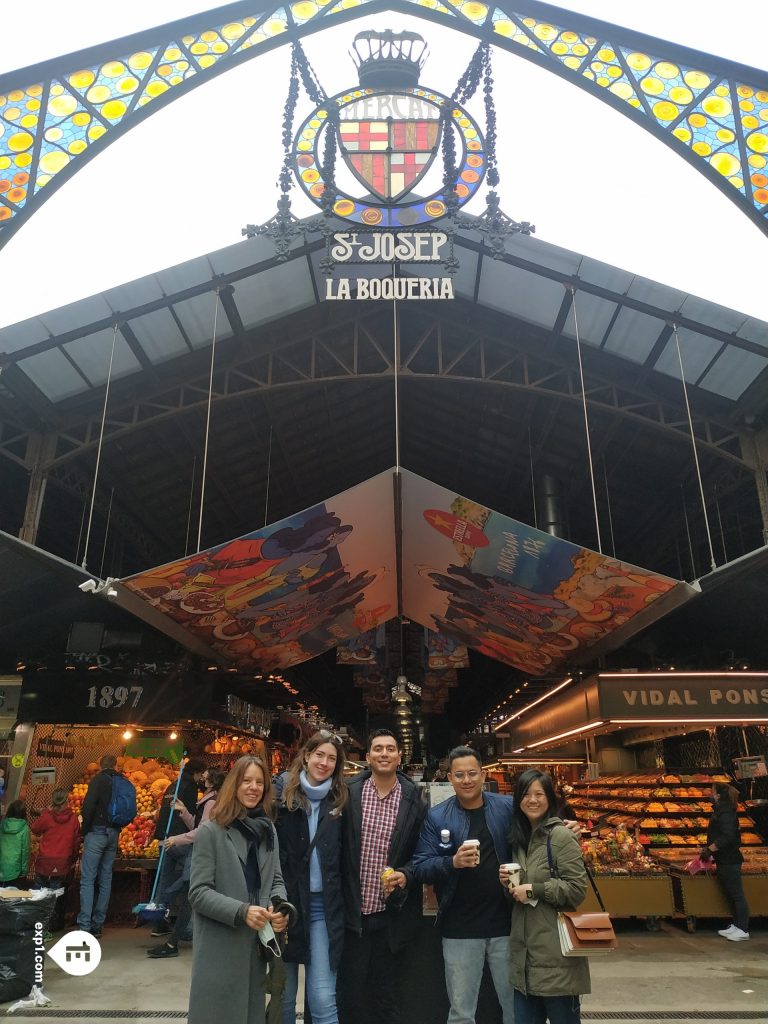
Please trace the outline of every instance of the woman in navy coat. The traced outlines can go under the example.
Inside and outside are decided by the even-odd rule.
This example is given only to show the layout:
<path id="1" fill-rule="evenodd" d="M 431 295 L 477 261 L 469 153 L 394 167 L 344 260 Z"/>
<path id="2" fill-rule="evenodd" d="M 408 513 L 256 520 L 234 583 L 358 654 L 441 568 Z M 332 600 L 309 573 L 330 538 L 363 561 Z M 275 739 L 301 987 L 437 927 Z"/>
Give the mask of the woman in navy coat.
<path id="1" fill-rule="evenodd" d="M 306 965 L 306 988 L 313 1024 L 338 1024 L 336 1001 L 336 975 L 341 957 L 344 934 L 344 909 L 340 869 L 341 851 L 341 817 L 348 793 L 343 777 L 344 753 L 340 738 L 324 730 L 313 735 L 299 752 L 286 776 L 277 822 L 281 864 L 289 901 L 298 909 L 296 920 L 290 924 L 285 952 L 286 986 L 283 998 L 283 1024 L 295 1024 L 299 962 Z"/>

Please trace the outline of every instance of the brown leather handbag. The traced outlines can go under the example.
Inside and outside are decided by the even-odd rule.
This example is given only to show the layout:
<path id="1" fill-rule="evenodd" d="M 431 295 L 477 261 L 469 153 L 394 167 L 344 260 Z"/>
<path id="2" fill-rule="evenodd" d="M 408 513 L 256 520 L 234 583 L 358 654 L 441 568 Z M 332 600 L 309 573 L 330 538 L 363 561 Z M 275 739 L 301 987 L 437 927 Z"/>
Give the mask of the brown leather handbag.
<path id="1" fill-rule="evenodd" d="M 562 955 L 567 957 L 600 955 L 610 953 L 619 946 L 610 918 L 589 867 L 585 863 L 585 869 L 602 912 L 558 911 L 557 925 Z M 551 846 L 551 836 L 547 837 L 547 853 L 550 873 L 551 877 L 559 877 L 552 855 Z"/>

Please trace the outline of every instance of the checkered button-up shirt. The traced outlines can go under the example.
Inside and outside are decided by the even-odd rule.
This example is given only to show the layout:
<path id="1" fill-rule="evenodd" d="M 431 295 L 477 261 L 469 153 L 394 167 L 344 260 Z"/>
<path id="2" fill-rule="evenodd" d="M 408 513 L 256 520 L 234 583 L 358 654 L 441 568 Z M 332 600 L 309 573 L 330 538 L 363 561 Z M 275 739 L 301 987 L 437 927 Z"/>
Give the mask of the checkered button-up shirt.
<path id="1" fill-rule="evenodd" d="M 378 795 L 371 777 L 363 784 L 361 796 L 362 818 L 360 863 L 361 897 L 361 910 L 364 917 L 385 910 L 385 902 L 381 882 L 381 874 L 387 863 L 388 853 L 396 821 L 402 793 L 399 780 L 383 799 Z"/>

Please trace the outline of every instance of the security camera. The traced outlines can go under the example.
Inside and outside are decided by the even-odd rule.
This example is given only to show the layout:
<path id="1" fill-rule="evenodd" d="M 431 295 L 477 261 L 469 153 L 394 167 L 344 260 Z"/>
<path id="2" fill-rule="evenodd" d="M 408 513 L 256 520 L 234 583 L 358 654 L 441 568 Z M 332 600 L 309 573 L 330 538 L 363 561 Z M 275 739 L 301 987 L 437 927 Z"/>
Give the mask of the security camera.
<path id="1" fill-rule="evenodd" d="M 80 590 L 85 593 L 96 593 L 98 585 L 95 580 L 90 579 L 78 585 Z"/>

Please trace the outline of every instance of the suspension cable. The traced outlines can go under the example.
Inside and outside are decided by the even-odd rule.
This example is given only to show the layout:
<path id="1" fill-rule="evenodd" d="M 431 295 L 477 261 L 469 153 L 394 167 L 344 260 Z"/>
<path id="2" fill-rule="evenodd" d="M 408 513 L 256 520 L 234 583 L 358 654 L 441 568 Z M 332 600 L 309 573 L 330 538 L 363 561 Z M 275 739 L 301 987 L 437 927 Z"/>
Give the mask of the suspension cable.
<path id="1" fill-rule="evenodd" d="M 576 289 L 571 285 L 572 300 L 580 381 L 588 459 L 596 530 L 598 551 L 602 554 L 602 547 L 599 520 L 594 470 L 591 443 L 588 413 L 579 330 L 576 305 Z"/>
<path id="2" fill-rule="evenodd" d="M 396 290 L 393 286 L 393 343 L 394 365 L 394 404 L 395 426 L 395 448 L 396 474 L 400 473 L 400 430 L 399 407 L 399 343 Z M 392 267 L 393 273 L 393 284 L 397 274 L 397 265 L 393 263 Z"/>
<path id="3" fill-rule="evenodd" d="M 673 322 L 672 326 L 675 339 L 680 370 L 682 387 L 685 403 L 692 449 L 702 506 L 704 521 L 710 556 L 710 565 L 713 572 L 716 567 L 713 544 L 706 505 L 705 497 L 696 444 L 690 407 L 677 324 Z"/>
<path id="4" fill-rule="evenodd" d="M 215 297 L 212 344 L 209 382 L 203 462 L 201 482 L 201 489 L 197 544 L 197 551 L 201 551 L 201 543 L 207 467 L 209 441 L 215 354 L 220 287 L 216 286 Z"/>
<path id="5" fill-rule="evenodd" d="M 118 328 L 117 321 L 113 326 L 113 334 L 110 358 L 105 390 L 105 394 L 99 438 L 93 484 L 83 556 L 82 568 L 86 569 L 90 537 L 91 533 L 96 492 L 99 473 L 108 403 Z"/>

